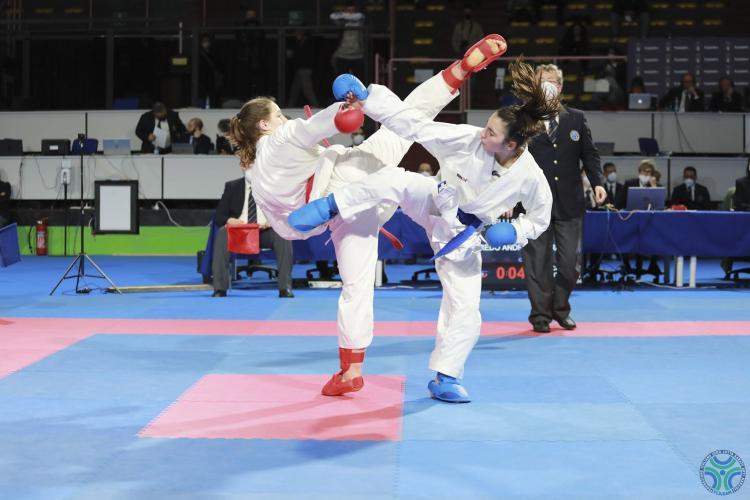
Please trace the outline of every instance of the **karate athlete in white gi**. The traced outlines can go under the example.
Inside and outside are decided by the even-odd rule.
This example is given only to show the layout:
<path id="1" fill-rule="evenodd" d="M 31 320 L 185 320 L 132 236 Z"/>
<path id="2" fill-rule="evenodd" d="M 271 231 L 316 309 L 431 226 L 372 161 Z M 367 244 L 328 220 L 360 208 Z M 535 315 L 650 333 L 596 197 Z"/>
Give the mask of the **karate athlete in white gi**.
<path id="1" fill-rule="evenodd" d="M 371 85 L 363 107 L 366 114 L 405 139 L 418 142 L 440 161 L 440 184 L 433 179 L 395 167 L 386 167 L 357 183 L 333 189 L 329 196 L 311 203 L 293 213 L 289 218 L 291 224 L 301 230 L 312 229 L 338 214 L 345 221 L 354 220 L 360 212 L 385 201 L 399 204 L 404 212 L 425 229 L 436 254 L 436 267 L 443 289 L 435 346 L 428 366 L 438 374 L 427 386 L 434 398 L 450 402 L 469 402 L 470 397 L 460 381 L 466 361 L 480 334 L 481 260 L 479 230 L 483 225 L 492 224 L 484 236 L 492 247 L 516 243 L 522 245 L 542 234 L 549 226 L 552 204 L 552 194 L 545 176 L 526 147 L 528 140 L 545 130 L 543 121 L 556 112 L 557 98 L 545 93 L 545 88 L 529 65 L 517 60 L 510 67 L 514 82 L 514 92 L 525 104 L 502 108 L 491 115 L 484 128 L 436 122 L 399 99 L 385 86 Z M 519 201 L 527 211 L 511 223 L 496 220 L 513 209 Z"/>
<path id="2" fill-rule="evenodd" d="M 335 146 L 325 149 L 317 145 L 320 141 L 337 133 L 333 119 L 341 107 L 340 103 L 333 104 L 307 120 L 298 119 L 287 121 L 276 104 L 269 99 L 259 98 L 248 101 L 230 122 L 230 138 L 239 149 L 238 154 L 243 163 L 253 165 L 249 172 L 257 206 L 264 212 L 275 231 L 285 239 L 303 239 L 323 232 L 325 226 L 303 233 L 288 225 L 287 218 L 290 213 L 306 203 L 306 182 L 315 174 L 310 199 L 318 199 L 341 187 L 362 179 L 387 165 L 397 165 L 413 143 L 383 127 L 357 147 L 347 148 Z M 340 218 L 330 224 L 331 232 L 343 285 L 338 305 L 337 325 L 339 342 L 340 371 L 334 375 L 322 390 L 322 394 L 332 396 L 360 390 L 365 385 L 361 374 L 365 348 L 371 344 L 373 333 L 373 303 L 379 227 L 390 218 L 397 205 L 390 203 L 374 203 L 346 220 Z M 404 101 L 425 116 L 433 117 L 456 96 L 457 89 L 472 74 L 498 58 L 508 49 L 505 40 L 498 35 L 489 35 L 468 50 L 466 56 L 415 89 Z M 352 90 L 343 79 L 337 79 L 339 88 L 346 87 L 345 93 Z M 360 84 L 362 93 L 367 90 Z"/>

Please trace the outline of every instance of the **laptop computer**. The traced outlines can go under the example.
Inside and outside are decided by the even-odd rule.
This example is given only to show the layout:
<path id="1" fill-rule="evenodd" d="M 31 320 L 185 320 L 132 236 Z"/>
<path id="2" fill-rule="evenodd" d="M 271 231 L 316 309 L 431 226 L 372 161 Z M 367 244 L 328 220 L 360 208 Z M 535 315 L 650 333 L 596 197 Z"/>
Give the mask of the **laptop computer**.
<path id="1" fill-rule="evenodd" d="M 650 110 L 652 107 L 652 98 L 651 94 L 642 94 L 634 93 L 629 95 L 628 110 Z"/>
<path id="2" fill-rule="evenodd" d="M 128 139 L 103 139 L 103 154 L 108 156 L 125 155 L 131 155 L 130 140 Z"/>
<path id="3" fill-rule="evenodd" d="M 626 210 L 630 211 L 637 210 L 642 210 L 653 211 L 664 210 L 667 196 L 667 192 L 665 187 L 647 187 L 643 188 L 639 187 L 635 188 L 630 187 L 627 192 Z"/>
<path id="4" fill-rule="evenodd" d="M 613 156 L 614 152 L 615 142 L 595 142 L 595 146 L 599 152 L 600 156 Z"/>
<path id="5" fill-rule="evenodd" d="M 175 154 L 193 155 L 195 153 L 194 149 L 194 145 L 189 143 L 179 142 L 181 143 L 172 143 L 172 153 Z"/>
<path id="6" fill-rule="evenodd" d="M 41 142 L 41 150 L 43 155 L 51 156 L 58 155 L 68 155 L 70 151 L 70 139 L 43 139 Z"/>

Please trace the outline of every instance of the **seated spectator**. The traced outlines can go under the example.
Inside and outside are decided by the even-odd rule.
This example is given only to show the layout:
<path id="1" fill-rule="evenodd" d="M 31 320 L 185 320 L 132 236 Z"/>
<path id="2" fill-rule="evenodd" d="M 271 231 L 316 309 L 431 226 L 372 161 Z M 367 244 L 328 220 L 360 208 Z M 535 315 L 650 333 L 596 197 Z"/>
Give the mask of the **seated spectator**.
<path id="1" fill-rule="evenodd" d="M 338 47 L 332 56 L 331 61 L 335 73 L 348 72 L 354 74 L 362 74 L 364 66 L 364 38 L 362 29 L 365 22 L 365 15 L 357 10 L 356 2 L 348 0 L 343 11 L 334 12 L 330 15 L 330 19 L 339 26 L 345 27 Z"/>
<path id="2" fill-rule="evenodd" d="M 312 107 L 319 107 L 318 100 L 315 94 L 313 84 L 313 76 L 316 57 L 316 52 L 314 42 L 304 30 L 297 30 L 287 49 L 287 57 L 294 72 L 289 93 L 288 106 L 293 108 L 297 105 L 300 93 L 301 92 L 304 96 L 306 103 Z"/>
<path id="3" fill-rule="evenodd" d="M 686 166 L 683 172 L 683 183 L 675 187 L 672 192 L 671 201 L 671 205 L 684 205 L 690 210 L 711 210 L 711 199 L 708 189 L 704 186 L 697 183 L 697 170 L 691 166 Z"/>
<path id="4" fill-rule="evenodd" d="M 611 15 L 611 20 L 612 34 L 614 38 L 620 37 L 621 21 L 630 22 L 638 21 L 640 34 L 641 38 L 647 38 L 650 20 L 647 1 L 643 0 L 615 0 Z"/>
<path id="5" fill-rule="evenodd" d="M 11 218 L 10 211 L 11 187 L 10 183 L 4 181 L 0 181 L 0 228 L 10 224 Z"/>
<path id="6" fill-rule="evenodd" d="M 481 26 L 473 17 L 473 10 L 468 7 L 464 9 L 463 18 L 455 24 L 452 35 L 452 47 L 456 57 L 462 57 L 466 51 L 475 41 L 480 39 L 484 36 L 484 32 Z"/>
<path id="7" fill-rule="evenodd" d="M 185 126 L 181 121 L 177 112 L 170 110 L 161 102 L 155 102 L 151 110 L 142 114 L 135 129 L 136 136 L 142 141 L 141 152 L 146 153 L 166 154 L 171 152 L 171 144 L 182 141 L 186 138 L 187 132 Z M 157 128 L 167 133 L 164 147 L 158 147 L 155 143 L 157 142 L 156 133 Z"/>
<path id="8" fill-rule="evenodd" d="M 716 112 L 743 112 L 742 97 L 734 88 L 734 83 L 729 77 L 724 77 L 719 82 L 719 90 L 713 93 L 710 105 L 710 110 Z"/>
<path id="9" fill-rule="evenodd" d="M 219 132 L 216 137 L 216 148 L 217 154 L 224 155 L 234 155 L 234 150 L 227 136 L 229 132 L 230 120 L 228 119 L 223 119 L 218 122 L 217 127 Z"/>
<path id="10" fill-rule="evenodd" d="M 625 208 L 626 200 L 626 191 L 625 186 L 621 183 L 617 182 L 617 168 L 615 164 L 611 162 L 606 162 L 603 167 L 603 173 L 605 178 L 605 182 L 604 186 L 607 193 L 606 205 L 608 204 L 619 210 Z"/>
<path id="11" fill-rule="evenodd" d="M 734 210 L 739 211 L 750 211 L 750 161 L 749 159 L 746 168 L 746 175 L 735 182 L 735 191 L 733 200 L 734 202 Z"/>
<path id="12" fill-rule="evenodd" d="M 427 162 L 423 162 L 421 163 L 420 163 L 417 169 L 417 173 L 419 173 L 423 175 L 431 177 L 435 175 L 434 170 L 431 164 Z"/>
<path id="13" fill-rule="evenodd" d="M 646 93 L 644 80 L 640 76 L 636 76 L 631 79 L 629 94 L 642 94 Z"/>
<path id="14" fill-rule="evenodd" d="M 651 159 L 645 159 L 640 162 L 638 169 L 638 177 L 636 178 L 625 181 L 624 186 L 626 191 L 632 187 L 659 187 L 655 174 L 656 169 L 655 164 Z M 627 200 L 627 194 L 626 195 Z"/>
<path id="15" fill-rule="evenodd" d="M 640 76 L 636 76 L 631 79 L 630 86 L 628 93 L 631 94 L 648 94 L 646 89 L 644 80 Z M 654 106 L 654 99 L 653 94 L 650 99 L 650 103 L 649 110 L 653 110 Z"/>
<path id="16" fill-rule="evenodd" d="M 189 135 L 189 143 L 193 145 L 194 154 L 209 154 L 213 149 L 213 144 L 210 140 L 210 138 L 202 133 L 203 127 L 203 123 L 201 119 L 197 118 L 193 118 L 188 121 L 187 127 L 187 131 Z"/>
<path id="17" fill-rule="evenodd" d="M 663 97 L 659 100 L 658 107 L 661 110 L 671 110 L 681 112 L 705 111 L 705 107 L 704 92 L 697 87 L 694 75 L 690 73 L 686 73 L 682 78 L 681 85 L 673 88 Z"/>
<path id="18" fill-rule="evenodd" d="M 227 247 L 227 231 L 226 226 L 238 224 L 257 223 L 260 227 L 260 248 L 273 248 L 276 257 L 278 268 L 278 281 L 279 297 L 288 298 L 294 297 L 292 290 L 292 280 L 291 276 L 293 261 L 292 243 L 282 238 L 271 228 L 263 214 L 256 205 L 252 196 L 252 188 L 249 180 L 244 176 L 238 179 L 227 182 L 222 196 L 217 207 L 214 219 L 214 223 L 221 228 L 217 230 L 214 242 L 212 266 L 214 297 L 225 297 L 230 284 L 229 269 L 230 256 Z M 251 167 L 241 166 L 244 173 Z"/>
<path id="19" fill-rule="evenodd" d="M 625 203 L 627 207 L 627 192 L 632 187 L 661 187 L 658 181 L 660 174 L 656 168 L 655 163 L 649 159 L 645 159 L 640 162 L 638 169 L 638 178 L 628 180 L 624 183 L 625 191 Z M 634 269 L 630 264 L 630 259 L 634 256 L 631 254 L 624 255 L 625 274 L 635 274 L 639 279 L 642 274 L 650 274 L 654 276 L 657 281 L 662 272 L 658 265 L 659 256 L 651 256 L 649 266 L 647 270 L 643 270 L 643 264 L 644 256 L 640 255 L 635 255 L 636 264 Z"/>
<path id="20" fill-rule="evenodd" d="M 532 0 L 507 0 L 506 5 L 506 10 L 509 14 L 512 21 L 525 21 L 534 22 L 536 17 L 534 11 Z"/>

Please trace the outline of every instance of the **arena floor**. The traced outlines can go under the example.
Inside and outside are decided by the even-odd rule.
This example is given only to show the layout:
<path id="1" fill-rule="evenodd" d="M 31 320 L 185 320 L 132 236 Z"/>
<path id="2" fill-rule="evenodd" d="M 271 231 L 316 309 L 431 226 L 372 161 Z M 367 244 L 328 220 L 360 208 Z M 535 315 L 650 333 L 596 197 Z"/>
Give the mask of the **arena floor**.
<path id="1" fill-rule="evenodd" d="M 579 329 L 540 335 L 530 332 L 525 292 L 483 295 L 483 336 L 468 362 L 465 383 L 475 401 L 466 405 L 450 405 L 430 400 L 425 386 L 432 375 L 427 368 L 441 291 L 392 287 L 376 291 L 376 339 L 367 356 L 365 390 L 345 398 L 324 398 L 318 390 L 338 365 L 335 335 L 337 290 L 296 290 L 296 299 L 278 299 L 272 284 L 252 279 L 223 299 L 212 299 L 207 292 L 75 295 L 69 282 L 53 297 L 47 295 L 72 258 L 27 257 L 19 264 L 0 270 L 0 499 L 408 498 L 701 499 L 712 497 L 701 482 L 700 465 L 713 450 L 730 450 L 750 462 L 750 289 L 711 288 L 674 290 L 639 287 L 619 292 L 608 288 L 575 291 L 572 304 Z M 95 257 L 118 285 L 141 285 L 199 283 L 194 259 L 173 257 Z M 701 263 L 699 284 L 717 284 L 718 264 Z M 389 266 L 391 282 L 410 276 L 413 266 Z M 750 499 L 750 483 L 732 496 Z M 303 277 L 305 266 L 297 266 L 295 276 Z"/>

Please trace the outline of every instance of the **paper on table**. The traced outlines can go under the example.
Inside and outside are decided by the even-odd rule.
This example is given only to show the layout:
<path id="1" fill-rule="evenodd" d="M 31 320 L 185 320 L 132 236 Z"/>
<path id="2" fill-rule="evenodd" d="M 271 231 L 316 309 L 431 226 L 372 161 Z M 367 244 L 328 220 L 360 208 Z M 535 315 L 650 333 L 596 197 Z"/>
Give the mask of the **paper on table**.
<path id="1" fill-rule="evenodd" d="M 158 148 L 162 149 L 166 148 L 167 138 L 168 140 L 168 134 L 166 130 L 156 127 L 155 126 L 153 133 L 156 136 L 153 142 L 154 146 L 158 147 Z"/>

